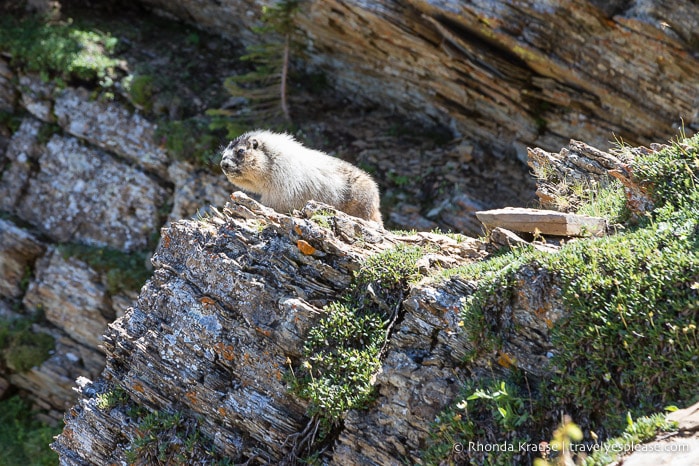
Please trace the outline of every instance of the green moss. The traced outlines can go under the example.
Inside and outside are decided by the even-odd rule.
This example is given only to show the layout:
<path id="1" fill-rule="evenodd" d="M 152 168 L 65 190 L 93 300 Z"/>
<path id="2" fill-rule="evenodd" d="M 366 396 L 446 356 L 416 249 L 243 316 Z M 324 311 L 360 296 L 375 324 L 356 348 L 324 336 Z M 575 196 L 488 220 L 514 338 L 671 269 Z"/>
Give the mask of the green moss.
<path id="1" fill-rule="evenodd" d="M 0 402 L 0 458 L 0 466 L 21 466 L 28 465 L 45 466 L 58 465 L 58 456 L 49 448 L 49 444 L 53 441 L 53 437 L 61 432 L 61 428 L 51 427 L 34 419 L 29 404 L 16 395 Z"/>
<path id="2" fill-rule="evenodd" d="M 44 333 L 36 333 L 32 331 L 32 324 L 37 320 L 32 318 L 6 319 L 0 317 L 0 358 L 9 369 L 16 372 L 25 372 L 33 367 L 41 365 L 50 355 L 55 346 L 54 338 Z"/>
<path id="3" fill-rule="evenodd" d="M 677 235 L 675 229 L 662 229 L 656 226 L 593 241 L 573 243 L 555 256 L 543 261 L 543 266 L 559 273 L 565 307 L 571 311 L 565 319 L 557 323 L 552 332 L 552 342 L 556 352 L 552 362 L 560 371 L 553 377 L 549 390 L 552 400 L 576 413 L 579 419 L 594 423 L 606 423 L 630 406 L 635 407 L 635 412 L 646 412 L 670 401 L 687 401 L 696 396 L 697 372 L 697 339 L 696 322 L 699 309 L 699 294 L 691 285 L 699 280 L 699 240 L 696 234 L 697 223 L 695 216 L 692 235 Z"/>
<path id="4" fill-rule="evenodd" d="M 416 262 L 425 252 L 420 248 L 401 245 L 368 258 L 356 274 L 352 286 L 341 300 L 324 307 L 325 314 L 307 334 L 303 355 L 305 361 L 295 370 L 291 371 L 291 387 L 299 396 L 310 401 L 308 415 L 320 420 L 321 426 L 320 439 L 324 439 L 341 421 L 347 409 L 364 409 L 374 398 L 374 376 L 380 367 L 380 356 L 387 339 L 391 323 L 397 318 L 397 309 L 410 283 L 419 278 Z"/>
<path id="5" fill-rule="evenodd" d="M 19 128 L 23 119 L 22 115 L 15 113 L 4 111 L 0 111 L 0 126 L 3 126 L 9 129 L 11 133 L 15 133 Z"/>
<path id="6" fill-rule="evenodd" d="M 44 80 L 65 81 L 76 79 L 86 81 L 100 81 L 104 85 L 113 78 L 118 62 L 112 55 L 117 44 L 117 39 L 108 34 L 95 30 L 81 28 L 69 22 L 63 23 L 47 23 L 37 17 L 19 18 L 5 14 L 0 21 L 0 49 L 12 56 L 12 64 L 27 71 L 40 72 Z"/>
<path id="7" fill-rule="evenodd" d="M 146 268 L 146 262 L 149 256 L 149 252 L 137 252 L 127 253 L 107 247 L 98 247 L 72 243 L 66 243 L 58 247 L 64 258 L 74 257 L 86 263 L 97 272 L 104 274 L 107 291 L 112 295 L 124 291 L 137 291 L 150 276 L 151 272 Z"/>
<path id="8" fill-rule="evenodd" d="M 129 94 L 133 103 L 149 113 L 152 109 L 153 105 L 153 97 L 154 91 L 153 84 L 154 78 L 150 75 L 136 75 L 124 80 L 125 88 Z"/>

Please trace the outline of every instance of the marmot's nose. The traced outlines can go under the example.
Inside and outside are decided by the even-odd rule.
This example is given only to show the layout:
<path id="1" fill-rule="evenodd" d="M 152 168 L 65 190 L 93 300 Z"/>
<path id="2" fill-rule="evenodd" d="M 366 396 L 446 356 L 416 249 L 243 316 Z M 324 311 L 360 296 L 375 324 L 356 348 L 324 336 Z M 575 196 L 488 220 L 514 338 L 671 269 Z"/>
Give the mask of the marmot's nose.
<path id="1" fill-rule="evenodd" d="M 220 165 L 221 167 L 224 171 L 229 170 L 231 170 L 235 168 L 235 163 L 229 159 L 224 157 L 221 161 Z"/>

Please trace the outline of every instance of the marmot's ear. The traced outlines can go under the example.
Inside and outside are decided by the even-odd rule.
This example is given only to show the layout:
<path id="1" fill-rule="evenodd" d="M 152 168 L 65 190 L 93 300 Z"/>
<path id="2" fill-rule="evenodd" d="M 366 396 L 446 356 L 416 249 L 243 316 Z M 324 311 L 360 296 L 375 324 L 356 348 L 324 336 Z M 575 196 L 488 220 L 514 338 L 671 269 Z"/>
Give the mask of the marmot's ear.
<path id="1" fill-rule="evenodd" d="M 258 143 L 257 139 L 251 139 L 252 148 L 255 149 L 259 148 L 258 147 Z"/>

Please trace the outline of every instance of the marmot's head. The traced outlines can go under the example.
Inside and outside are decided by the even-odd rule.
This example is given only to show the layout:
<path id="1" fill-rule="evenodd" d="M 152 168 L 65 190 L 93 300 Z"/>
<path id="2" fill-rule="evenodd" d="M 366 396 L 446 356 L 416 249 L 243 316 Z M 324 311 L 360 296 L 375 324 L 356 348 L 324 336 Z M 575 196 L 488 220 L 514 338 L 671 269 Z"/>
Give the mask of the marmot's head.
<path id="1" fill-rule="evenodd" d="M 265 175 L 268 170 L 268 158 L 264 151 L 262 141 L 257 136 L 257 132 L 250 132 L 242 135 L 230 142 L 223 152 L 220 165 L 225 175 L 231 182 L 240 186 L 246 189 L 245 184 L 256 183 L 259 179 Z"/>

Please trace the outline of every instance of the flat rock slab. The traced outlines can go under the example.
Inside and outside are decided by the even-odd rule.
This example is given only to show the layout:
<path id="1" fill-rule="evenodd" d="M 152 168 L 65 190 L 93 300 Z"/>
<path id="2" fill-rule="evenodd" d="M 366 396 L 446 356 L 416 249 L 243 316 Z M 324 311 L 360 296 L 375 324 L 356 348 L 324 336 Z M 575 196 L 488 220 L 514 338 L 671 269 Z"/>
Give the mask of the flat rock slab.
<path id="1" fill-rule="evenodd" d="M 547 210 L 508 207 L 507 208 L 476 212 L 476 217 L 490 230 L 498 227 L 518 232 L 537 233 L 545 235 L 568 236 L 602 236 L 605 231 L 607 221 L 603 218 L 586 216 Z"/>

